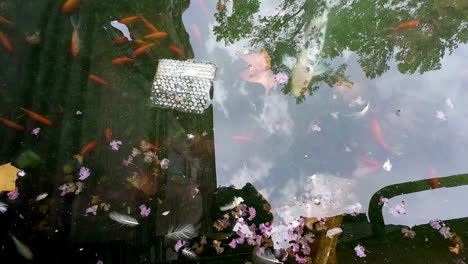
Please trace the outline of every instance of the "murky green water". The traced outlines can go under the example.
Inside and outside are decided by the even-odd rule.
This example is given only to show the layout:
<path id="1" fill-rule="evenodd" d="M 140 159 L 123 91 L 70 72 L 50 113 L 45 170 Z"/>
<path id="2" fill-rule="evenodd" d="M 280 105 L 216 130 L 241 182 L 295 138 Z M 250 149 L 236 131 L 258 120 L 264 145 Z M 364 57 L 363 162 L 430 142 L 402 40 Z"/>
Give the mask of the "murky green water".
<path id="1" fill-rule="evenodd" d="M 468 109 L 465 105 L 468 81 L 468 3 L 459 0 L 411 1 L 226 0 L 166 1 L 81 1 L 77 8 L 65 14 L 61 10 L 64 1 L 24 1 L 2 0 L 0 4 L 0 32 L 10 41 L 0 41 L 0 117 L 24 126 L 24 130 L 5 121 L 0 124 L 0 164 L 11 162 L 27 173 L 16 181 L 19 194 L 4 192 L 0 198 L 9 208 L 0 215 L 1 229 L 0 254 L 14 262 L 59 263 L 157 263 L 172 261 L 188 262 L 187 250 L 195 251 L 200 263 L 272 263 L 255 256 L 258 249 L 276 253 L 277 262 L 292 263 L 465 263 L 467 255 L 462 243 L 468 239 L 467 176 L 466 154 Z M 148 103 L 159 59 L 190 60 L 215 63 L 218 68 L 212 91 L 212 105 L 201 115 L 158 108 Z M 138 15 L 127 25 L 132 39 L 121 46 L 114 42 L 123 34 L 110 22 Z M 194 225 L 198 235 L 170 238 L 171 228 L 186 224 Z M 249 228 L 232 231 L 241 216 L 262 241 L 249 241 Z M 26 115 L 19 107 L 34 111 L 54 124 L 48 125 Z M 341 225 L 343 234 L 327 239 L 326 230 Z M 220 207 L 233 201 L 234 197 L 243 197 L 242 204 L 223 211 Z M 168 36 L 149 39 L 152 28 L 143 19 Z M 132 217 L 119 223 L 110 218 L 113 212 Z M 131 62 L 122 65 L 111 62 L 120 57 L 129 57 Z M 289 248 L 289 257 L 283 261 L 279 248 Z M 265 223 L 271 223 L 272 235 L 263 233 Z M 137 49 L 154 41 L 155 45 L 140 53 Z M 179 249 L 173 252 L 178 239 L 187 241 Z M 212 225 L 223 219 L 231 226 Z M 359 245 L 363 246 L 366 257 L 359 257 Z M 91 80 L 90 75 L 97 76 L 106 82 Z M 5 171 L 0 171 L 1 180 L 8 176 Z M 13 235 L 23 244 L 14 244 Z M 170 160 L 167 169 L 162 159 Z M 311 224 L 312 217 L 322 220 Z M 86 178 L 84 168 L 92 173 Z M 381 197 L 390 199 L 383 205 Z"/>

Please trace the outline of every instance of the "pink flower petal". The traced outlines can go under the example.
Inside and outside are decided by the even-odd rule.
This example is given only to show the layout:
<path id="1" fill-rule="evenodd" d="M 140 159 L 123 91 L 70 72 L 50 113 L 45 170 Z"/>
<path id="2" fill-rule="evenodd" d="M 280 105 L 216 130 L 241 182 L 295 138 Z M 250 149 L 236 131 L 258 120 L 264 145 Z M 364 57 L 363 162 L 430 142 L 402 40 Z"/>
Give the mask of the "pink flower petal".
<path id="1" fill-rule="evenodd" d="M 236 248 L 237 243 L 235 239 L 231 239 L 233 240 L 228 244 L 231 248 L 235 249 L 233 248 Z"/>
<path id="2" fill-rule="evenodd" d="M 18 191 L 18 187 L 17 189 L 16 187 L 14 192 L 8 192 L 7 195 L 10 200 L 14 200 L 18 198 L 20 194 Z"/>

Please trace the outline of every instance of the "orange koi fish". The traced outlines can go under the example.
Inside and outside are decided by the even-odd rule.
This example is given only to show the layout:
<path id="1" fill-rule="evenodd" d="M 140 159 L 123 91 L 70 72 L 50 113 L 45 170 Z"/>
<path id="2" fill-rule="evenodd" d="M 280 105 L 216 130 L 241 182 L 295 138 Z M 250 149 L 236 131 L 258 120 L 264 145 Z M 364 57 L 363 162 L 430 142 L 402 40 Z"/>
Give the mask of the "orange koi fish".
<path id="1" fill-rule="evenodd" d="M 115 39 L 114 43 L 119 46 L 121 46 L 127 43 L 128 43 L 129 40 L 128 39 L 126 36 L 122 36 L 118 37 L 117 39 Z"/>
<path id="2" fill-rule="evenodd" d="M 11 43 L 4 33 L 0 32 L 0 41 L 3 46 L 7 52 L 11 53 L 12 51 L 13 53 L 13 47 Z"/>
<path id="3" fill-rule="evenodd" d="M 74 11 L 78 8 L 80 4 L 80 0 L 68 0 L 62 5 L 61 10 L 64 13 L 70 13 Z"/>
<path id="4" fill-rule="evenodd" d="M 416 27 L 417 26 L 421 23 L 420 22 L 419 20 L 413 20 L 411 21 L 405 22 L 400 24 L 396 26 L 397 29 L 404 30 Z"/>
<path id="5" fill-rule="evenodd" d="M 4 118 L 0 117 L 0 122 L 4 124 L 5 126 L 16 129 L 16 130 L 20 130 L 21 131 L 25 130 L 25 127 L 14 122 Z"/>
<path id="6" fill-rule="evenodd" d="M 167 48 L 174 54 L 181 57 L 185 57 L 186 55 L 185 53 L 175 46 L 172 45 Z"/>
<path id="7" fill-rule="evenodd" d="M 126 57 L 120 57 L 122 58 L 117 58 L 113 60 L 112 59 L 112 64 L 117 65 L 122 65 L 130 63 L 132 63 L 136 60 Z"/>
<path id="8" fill-rule="evenodd" d="M 371 122 L 371 127 L 372 133 L 374 137 L 381 146 L 386 150 L 390 152 L 393 152 L 391 148 L 386 144 L 384 139 L 383 132 L 379 123 L 374 117 Z"/>
<path id="9" fill-rule="evenodd" d="M 156 33 L 152 33 L 147 35 L 143 37 L 144 40 L 155 39 L 160 39 L 164 38 L 168 36 L 168 33 L 164 32 L 154 32 Z"/>
<path id="10" fill-rule="evenodd" d="M 233 140 L 242 141 L 248 141 L 253 142 L 254 140 L 253 138 L 245 136 L 233 136 L 232 138 Z"/>
<path id="11" fill-rule="evenodd" d="M 204 15 L 208 16 L 209 14 L 209 12 L 203 0 L 197 0 L 197 1 L 201 8 L 204 14 Z"/>
<path id="12" fill-rule="evenodd" d="M 191 25 L 192 29 L 193 33 L 194 31 L 194 35 L 197 40 L 201 45 L 202 43 L 202 36 L 200 31 L 197 25 L 196 24 L 193 24 Z"/>
<path id="13" fill-rule="evenodd" d="M 151 148 L 151 149 L 159 151 L 163 151 L 161 149 L 154 145 L 146 141 L 143 141 L 144 143 L 145 144 Z"/>
<path id="14" fill-rule="evenodd" d="M 108 142 L 109 141 L 110 141 L 112 137 L 112 130 L 110 128 L 106 128 L 105 132 L 105 136 Z"/>
<path id="15" fill-rule="evenodd" d="M 80 153 L 81 156 L 83 156 L 87 154 L 96 148 L 96 147 L 98 143 L 97 141 L 93 141 L 89 143 L 83 147 Z"/>
<path id="16" fill-rule="evenodd" d="M 429 181 L 433 189 L 439 188 L 440 187 L 439 178 L 437 177 L 437 173 L 435 169 L 431 167 L 429 167 L 429 175 L 430 177 Z"/>
<path id="17" fill-rule="evenodd" d="M 78 32 L 78 28 L 74 28 L 72 36 L 71 48 L 70 49 L 72 55 L 76 57 L 78 55 L 80 48 L 80 42 Z"/>
<path id="18" fill-rule="evenodd" d="M 372 166 L 376 166 L 380 167 L 381 166 L 378 162 L 371 160 L 370 160 L 363 156 L 359 154 L 356 154 L 356 157 L 360 160 Z"/>
<path id="19" fill-rule="evenodd" d="M 19 107 L 23 112 L 31 118 L 41 123 L 49 126 L 53 124 L 54 123 L 45 117 L 41 115 L 31 111 L 22 107 Z"/>
<path id="20" fill-rule="evenodd" d="M 95 75 L 91 74 L 88 77 L 88 79 L 105 86 L 110 87 L 111 87 L 111 84 L 107 82 L 101 78 Z"/>
<path id="21" fill-rule="evenodd" d="M 139 47 L 150 44 L 150 43 L 140 39 L 136 39 L 138 40 L 134 40 L 134 43 Z"/>
<path id="22" fill-rule="evenodd" d="M 139 16 L 141 20 L 150 31 L 154 33 L 159 32 L 159 30 L 152 24 L 142 16 Z"/>
<path id="23" fill-rule="evenodd" d="M 126 24 L 127 25 L 132 23 L 140 17 L 138 16 L 128 16 L 130 17 L 126 17 L 119 20 L 117 21 L 123 24 Z"/>
<path id="24" fill-rule="evenodd" d="M 16 25 L 12 22 L 1 16 L 0 17 L 0 23 L 6 24 L 12 26 Z"/>
<path id="25" fill-rule="evenodd" d="M 135 56 L 138 56 L 146 53 L 150 48 L 156 44 L 157 43 L 152 43 L 145 45 L 137 49 L 133 52 Z"/>

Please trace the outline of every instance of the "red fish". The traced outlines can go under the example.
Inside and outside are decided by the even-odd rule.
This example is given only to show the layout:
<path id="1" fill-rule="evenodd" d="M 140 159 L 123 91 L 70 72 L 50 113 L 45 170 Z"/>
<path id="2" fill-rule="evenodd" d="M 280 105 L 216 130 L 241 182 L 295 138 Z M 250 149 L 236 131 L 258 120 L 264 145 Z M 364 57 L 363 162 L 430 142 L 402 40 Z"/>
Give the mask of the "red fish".
<path id="1" fill-rule="evenodd" d="M 126 24 L 127 25 L 132 23 L 140 17 L 141 16 L 128 16 L 130 17 L 126 17 L 119 20 L 117 21 L 123 24 Z"/>
<path id="2" fill-rule="evenodd" d="M 439 178 L 437 177 L 437 173 L 435 169 L 431 167 L 429 167 L 429 175 L 430 177 L 429 181 L 433 189 L 439 188 L 440 187 Z"/>
<path id="3" fill-rule="evenodd" d="M 359 154 L 356 154 L 356 157 L 360 160 L 372 166 L 379 166 L 380 168 L 380 164 L 378 162 L 371 160 L 370 160 L 363 156 Z"/>
<path id="4" fill-rule="evenodd" d="M 172 45 L 167 48 L 174 54 L 180 57 L 184 57 L 187 55 L 184 52 L 175 46 Z"/>
<path id="5" fill-rule="evenodd" d="M 135 56 L 138 56 L 146 53 L 152 46 L 156 45 L 156 43 L 151 43 L 146 45 L 145 45 L 141 47 L 140 47 L 133 52 Z"/>
<path id="6" fill-rule="evenodd" d="M 98 143 L 97 141 L 93 141 L 89 143 L 83 147 L 80 153 L 81 156 L 83 156 L 87 154 L 96 148 L 96 147 Z"/>
<path id="7" fill-rule="evenodd" d="M 233 140 L 242 141 L 248 141 L 253 142 L 254 140 L 253 138 L 245 136 L 233 136 L 232 138 Z"/>
<path id="8" fill-rule="evenodd" d="M 194 31 L 194 35 L 197 40 L 201 45 L 202 43 L 202 36 L 200 31 L 197 25 L 196 24 L 193 24 L 191 25 L 192 29 L 193 33 Z"/>
<path id="9" fill-rule="evenodd" d="M 205 16 L 208 16 L 209 14 L 209 12 L 203 0 L 197 0 L 197 1 L 201 8 Z"/>
<path id="10" fill-rule="evenodd" d="M 4 33 L 0 32 L 0 41 L 3 46 L 7 52 L 11 53 L 12 51 L 13 53 L 13 47 L 11 43 Z"/>
<path id="11" fill-rule="evenodd" d="M 144 145 L 145 144 L 151 148 L 151 149 L 159 151 L 163 151 L 161 149 L 154 145 L 146 141 L 144 141 Z"/>
<path id="12" fill-rule="evenodd" d="M 14 122 L 4 118 L 0 117 L 0 122 L 7 126 L 7 127 L 14 128 L 14 129 L 22 131 L 25 130 L 25 127 L 18 124 Z"/>
<path id="13" fill-rule="evenodd" d="M 128 39 L 126 36 L 122 36 L 118 37 L 118 38 L 114 40 L 114 43 L 119 46 L 121 46 L 127 43 L 128 43 L 129 40 Z"/>
<path id="14" fill-rule="evenodd" d="M 110 141 L 112 137 L 112 130 L 110 128 L 106 128 L 105 132 L 105 136 L 108 142 L 109 141 Z"/>
<path id="15" fill-rule="evenodd" d="M 164 38 L 168 36 L 168 33 L 166 32 L 154 32 L 156 33 L 152 33 L 144 36 L 143 38 L 144 40 L 155 39 L 160 39 Z"/>
<path id="16" fill-rule="evenodd" d="M 19 107 L 23 112 L 31 118 L 41 123 L 49 126 L 53 124 L 54 123 L 45 117 L 41 115 L 26 109 L 22 107 Z"/>
<path id="17" fill-rule="evenodd" d="M 70 13 L 74 11 L 78 8 L 80 4 L 80 0 L 68 0 L 62 5 L 61 10 L 64 13 Z"/>
<path id="18" fill-rule="evenodd" d="M 413 28 L 419 25 L 420 23 L 420 21 L 418 20 L 413 20 L 411 21 L 405 22 L 400 24 L 395 27 L 398 29 L 403 30 Z"/>
<path id="19" fill-rule="evenodd" d="M 154 33 L 159 32 L 159 30 L 152 24 L 142 16 L 140 16 L 140 18 L 145 25 L 150 31 Z"/>
<path id="20" fill-rule="evenodd" d="M 126 57 L 120 57 L 122 58 L 117 58 L 113 60 L 112 59 L 112 64 L 116 65 L 120 65 L 132 63 L 136 60 Z"/>
<path id="21" fill-rule="evenodd" d="M 95 75 L 91 74 L 90 74 L 88 78 L 88 79 L 105 86 L 110 87 L 111 87 L 111 84 L 110 84 L 101 78 Z"/>
<path id="22" fill-rule="evenodd" d="M 74 28 L 72 36 L 71 49 L 70 48 L 71 53 L 73 56 L 77 56 L 79 52 L 80 48 L 80 43 L 78 31 L 78 28 Z"/>
<path id="23" fill-rule="evenodd" d="M 1 16 L 0 17 L 0 23 L 7 24 L 7 25 L 14 26 L 14 23 Z"/>
<path id="24" fill-rule="evenodd" d="M 371 122 L 371 127 L 372 133 L 374 137 L 381 146 L 386 150 L 390 152 L 393 152 L 391 148 L 387 145 L 384 139 L 383 132 L 379 123 L 374 117 Z"/>

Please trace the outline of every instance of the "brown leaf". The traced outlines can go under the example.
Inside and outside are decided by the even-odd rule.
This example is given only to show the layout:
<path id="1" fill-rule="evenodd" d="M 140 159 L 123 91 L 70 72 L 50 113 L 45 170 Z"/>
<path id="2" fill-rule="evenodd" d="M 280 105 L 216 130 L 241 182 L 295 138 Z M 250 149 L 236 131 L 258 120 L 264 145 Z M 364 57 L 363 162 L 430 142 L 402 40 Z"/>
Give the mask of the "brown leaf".
<path id="1" fill-rule="evenodd" d="M 312 218 L 306 218 L 306 222 L 305 223 L 306 227 L 310 230 L 313 230 L 314 226 L 313 226 L 317 221 L 318 223 L 319 219 L 315 217 L 310 217 Z"/>

